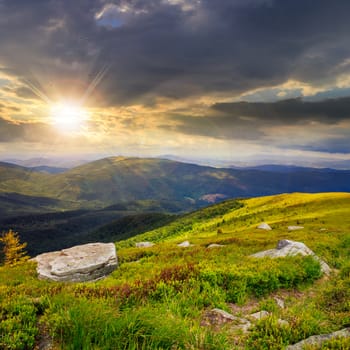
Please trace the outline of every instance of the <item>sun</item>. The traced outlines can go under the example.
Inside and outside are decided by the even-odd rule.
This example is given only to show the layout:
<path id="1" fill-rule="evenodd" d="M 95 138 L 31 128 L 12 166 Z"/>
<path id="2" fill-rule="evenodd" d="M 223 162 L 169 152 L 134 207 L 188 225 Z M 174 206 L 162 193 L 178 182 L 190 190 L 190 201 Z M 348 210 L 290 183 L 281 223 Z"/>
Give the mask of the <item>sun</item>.
<path id="1" fill-rule="evenodd" d="M 78 104 L 70 101 L 62 101 L 51 106 L 51 120 L 52 124 L 63 131 L 71 132 L 78 131 L 82 129 L 89 116 L 87 111 Z"/>

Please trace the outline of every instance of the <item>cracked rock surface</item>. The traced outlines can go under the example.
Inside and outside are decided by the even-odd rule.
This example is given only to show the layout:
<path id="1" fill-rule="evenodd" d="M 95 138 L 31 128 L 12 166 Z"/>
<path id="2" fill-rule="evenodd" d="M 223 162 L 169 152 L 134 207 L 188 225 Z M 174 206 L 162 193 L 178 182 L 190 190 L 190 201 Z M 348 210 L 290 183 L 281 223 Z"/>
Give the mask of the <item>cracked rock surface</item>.
<path id="1" fill-rule="evenodd" d="M 81 282 L 95 280 L 102 278 L 112 272 L 118 266 L 117 256 L 115 246 L 113 243 L 90 243 L 88 244 L 80 245 L 58 251 L 40 254 L 32 260 L 38 262 L 37 269 L 39 278 L 57 281 L 72 282 Z"/>

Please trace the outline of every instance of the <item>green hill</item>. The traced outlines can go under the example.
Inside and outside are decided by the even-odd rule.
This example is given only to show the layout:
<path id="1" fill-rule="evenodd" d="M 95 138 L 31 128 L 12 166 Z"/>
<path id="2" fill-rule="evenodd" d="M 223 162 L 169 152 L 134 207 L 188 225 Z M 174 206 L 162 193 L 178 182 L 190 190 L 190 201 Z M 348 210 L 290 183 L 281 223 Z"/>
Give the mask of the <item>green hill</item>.
<path id="1" fill-rule="evenodd" d="M 272 196 L 228 201 L 184 215 L 167 224 L 117 244 L 120 266 L 108 277 L 98 282 L 67 284 L 37 280 L 34 265 L 30 263 L 16 267 L 0 267 L 0 349 L 31 349 L 43 342 L 51 342 L 54 349 L 282 349 L 311 335 L 327 333 L 350 326 L 350 193 L 330 193 L 310 194 L 294 193 Z M 329 277 L 321 277 L 319 263 L 310 257 L 294 257 L 275 259 L 259 259 L 248 257 L 253 253 L 274 247 L 279 239 L 289 239 L 303 242 L 335 270 Z M 236 328 L 238 321 L 225 324 L 212 324 L 208 315 L 213 308 L 220 308 L 238 317 L 247 317 L 254 312 L 264 310 L 271 314 L 261 321 L 253 321 L 248 333 Z M 339 339 L 328 342 L 323 349 L 349 349 L 349 340 Z M 156 242 L 152 248 L 136 248 L 133 243 L 146 240 Z M 255 227 L 263 221 L 271 225 L 272 231 L 259 230 Z M 182 248 L 176 245 L 186 239 L 192 246 Z M 289 231 L 288 225 L 304 226 L 301 230 Z M 207 248 L 212 243 L 223 245 L 215 248 Z M 277 301 L 284 306 L 279 307 Z"/>
<path id="2" fill-rule="evenodd" d="M 227 198 L 247 197 L 289 192 L 350 191 L 349 171 L 336 171 L 321 169 L 308 169 L 291 171 L 287 173 L 254 169 L 222 169 L 161 159 L 110 157 L 79 166 L 59 174 L 47 174 L 35 172 L 18 166 L 9 166 L 4 163 L 0 164 L 0 193 L 17 193 L 28 196 L 53 198 L 60 201 L 69 209 L 85 208 L 96 209 L 121 202 L 138 200 L 177 201 L 183 204 L 183 209 L 193 204 L 198 207 Z"/>

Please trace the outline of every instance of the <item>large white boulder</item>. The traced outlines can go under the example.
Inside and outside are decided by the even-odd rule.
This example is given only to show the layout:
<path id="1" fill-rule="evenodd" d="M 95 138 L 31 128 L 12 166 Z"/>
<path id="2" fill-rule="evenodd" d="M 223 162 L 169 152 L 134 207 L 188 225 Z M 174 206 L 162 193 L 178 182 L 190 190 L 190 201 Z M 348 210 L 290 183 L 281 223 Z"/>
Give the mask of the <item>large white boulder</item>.
<path id="1" fill-rule="evenodd" d="M 73 282 L 81 282 L 95 280 L 102 278 L 112 272 L 118 266 L 117 256 L 115 246 L 113 243 L 90 243 L 88 244 L 75 246 L 67 249 L 41 254 L 34 258 L 33 260 L 37 262 L 37 270 L 39 278 L 56 281 Z"/>
<path id="2" fill-rule="evenodd" d="M 329 275 L 331 271 L 330 267 L 325 262 L 315 255 L 315 253 L 310 249 L 302 242 L 297 242 L 289 240 L 280 240 L 277 245 L 276 249 L 272 249 L 256 253 L 250 256 L 258 258 L 267 257 L 275 258 L 290 256 L 294 256 L 299 254 L 303 256 L 311 255 L 320 263 L 322 272 L 327 275 Z"/>

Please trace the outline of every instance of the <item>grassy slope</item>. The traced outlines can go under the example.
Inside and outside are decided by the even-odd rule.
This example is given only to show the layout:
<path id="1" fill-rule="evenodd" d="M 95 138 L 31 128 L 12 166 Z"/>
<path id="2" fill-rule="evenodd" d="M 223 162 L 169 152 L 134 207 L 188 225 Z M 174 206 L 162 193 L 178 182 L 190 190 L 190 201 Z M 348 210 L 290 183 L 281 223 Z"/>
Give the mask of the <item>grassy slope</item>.
<path id="1" fill-rule="evenodd" d="M 238 206 L 236 201 L 228 201 L 188 214 L 167 226 L 143 234 L 120 243 L 120 247 L 130 246 L 136 241 L 142 240 L 174 242 L 179 242 L 189 239 L 193 243 L 204 246 L 210 243 L 226 243 L 233 239 L 249 243 L 252 239 L 257 249 L 259 249 L 259 242 L 265 246 L 269 244 L 274 245 L 277 240 L 287 238 L 304 241 L 315 249 L 319 238 L 322 242 L 336 239 L 341 228 L 340 235 L 344 230 L 350 230 L 350 193 L 327 193 L 313 194 L 293 193 L 239 200 L 243 207 Z M 268 222 L 274 230 L 267 233 L 261 230 L 257 230 L 255 226 L 264 221 Z M 298 231 L 288 232 L 287 225 L 303 225 L 305 229 Z M 206 211 L 210 213 L 205 215 Z"/>
<path id="2" fill-rule="evenodd" d="M 48 332 L 53 336 L 57 349 L 110 349 L 117 344 L 122 349 L 232 349 L 236 348 L 257 349 L 283 349 L 287 343 L 293 343 L 310 335 L 328 332 L 350 325 L 350 193 L 303 194 L 296 193 L 241 200 L 239 205 L 234 201 L 229 201 L 184 216 L 166 226 L 117 244 L 120 266 L 112 275 L 101 281 L 94 283 L 67 285 L 36 280 L 33 266 L 13 268 L 0 268 L 0 332 L 6 330 L 12 335 L 22 333 L 22 341 L 31 344 Z M 272 317 L 255 325 L 250 334 L 246 335 L 231 331 L 225 327 L 220 330 L 199 326 L 205 310 L 215 307 L 221 307 L 231 312 L 240 307 L 232 304 L 253 305 L 252 312 L 264 309 L 272 312 Z M 311 284 L 319 275 L 314 262 L 299 258 L 272 260 L 267 259 L 259 260 L 248 258 L 251 253 L 273 247 L 281 237 L 303 241 L 334 268 L 339 270 L 338 274 Z M 132 247 L 135 241 L 147 240 L 158 242 L 154 247 L 141 249 Z M 271 297 L 276 294 L 285 299 L 286 309 L 279 309 Z M 255 228 L 262 221 L 268 222 L 274 230 L 266 232 Z M 187 238 L 194 245 L 188 248 L 180 248 L 175 244 Z M 287 232 L 287 225 L 303 225 L 303 230 Z M 289 326 L 283 327 L 276 323 L 277 317 L 289 321 Z M 206 249 L 209 243 L 225 244 L 222 248 Z M 0 337 L 0 341 L 15 344 L 16 336 L 4 339 Z M 35 321 L 39 318 L 42 325 L 38 329 Z M 349 348 L 344 340 L 343 350 Z M 244 314 L 244 305 L 239 312 Z"/>

